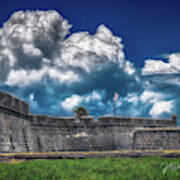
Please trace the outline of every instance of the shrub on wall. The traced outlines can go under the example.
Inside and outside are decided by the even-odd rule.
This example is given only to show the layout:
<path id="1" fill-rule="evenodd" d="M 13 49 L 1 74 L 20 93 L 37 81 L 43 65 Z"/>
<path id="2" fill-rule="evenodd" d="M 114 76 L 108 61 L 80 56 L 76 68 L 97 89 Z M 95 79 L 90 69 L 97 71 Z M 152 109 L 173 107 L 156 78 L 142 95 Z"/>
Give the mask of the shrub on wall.
<path id="1" fill-rule="evenodd" d="M 81 106 L 78 106 L 80 107 L 76 107 L 78 108 L 73 111 L 75 114 L 77 119 L 79 119 L 83 116 L 87 116 L 89 114 L 85 107 Z"/>

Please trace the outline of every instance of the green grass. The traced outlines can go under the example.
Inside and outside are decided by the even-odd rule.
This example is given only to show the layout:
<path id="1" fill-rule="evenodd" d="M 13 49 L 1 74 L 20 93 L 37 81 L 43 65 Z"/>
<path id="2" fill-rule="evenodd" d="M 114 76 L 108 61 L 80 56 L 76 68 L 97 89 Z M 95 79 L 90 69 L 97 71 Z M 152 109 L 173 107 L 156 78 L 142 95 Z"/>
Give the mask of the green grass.
<path id="1" fill-rule="evenodd" d="M 83 159 L 71 160 L 67 159 L 59 160 L 44 160 L 28 161 L 17 163 L 0 163 L 0 180 L 62 180 L 99 180 L 180 180 L 180 159 L 171 159 L 159 157 L 148 157 L 144 158 L 113 158 L 91 159 Z M 166 168 L 166 170 L 163 169 Z"/>

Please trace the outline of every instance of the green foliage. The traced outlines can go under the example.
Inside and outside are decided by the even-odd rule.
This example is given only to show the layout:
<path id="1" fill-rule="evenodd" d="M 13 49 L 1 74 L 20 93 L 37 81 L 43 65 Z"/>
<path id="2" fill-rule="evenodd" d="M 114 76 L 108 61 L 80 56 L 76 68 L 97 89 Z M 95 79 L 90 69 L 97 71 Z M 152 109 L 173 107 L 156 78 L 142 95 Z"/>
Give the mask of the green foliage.
<path id="1" fill-rule="evenodd" d="M 155 157 L 148 157 L 146 158 L 111 158 L 89 159 L 81 159 L 71 160 L 67 159 L 55 160 L 44 160 L 28 161 L 17 164 L 0 163 L 0 180 L 180 180 L 180 169 L 178 168 L 180 164 L 180 159 L 174 159 Z M 169 166 L 165 172 L 163 172 L 165 168 Z M 170 166 L 171 163 L 174 166 Z"/>
<path id="2" fill-rule="evenodd" d="M 78 106 L 80 107 L 76 107 L 78 108 L 73 111 L 76 115 L 76 118 L 80 119 L 82 115 L 83 116 L 87 116 L 89 114 L 85 107 L 81 106 Z"/>

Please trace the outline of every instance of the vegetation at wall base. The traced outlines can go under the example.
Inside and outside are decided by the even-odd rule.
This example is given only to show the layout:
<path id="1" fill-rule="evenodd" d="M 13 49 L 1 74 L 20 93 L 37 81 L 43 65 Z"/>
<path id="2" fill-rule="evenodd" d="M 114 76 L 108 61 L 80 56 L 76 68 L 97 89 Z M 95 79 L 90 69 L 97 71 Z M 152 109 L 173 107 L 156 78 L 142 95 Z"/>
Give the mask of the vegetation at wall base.
<path id="1" fill-rule="evenodd" d="M 94 159 L 80 159 L 72 160 L 68 159 L 54 160 L 44 160 L 28 161 L 13 163 L 0 163 L 0 180 L 77 180 L 139 180 L 180 180 L 180 159 L 164 158 L 160 157 L 128 158 L 110 158 L 106 158 Z"/>

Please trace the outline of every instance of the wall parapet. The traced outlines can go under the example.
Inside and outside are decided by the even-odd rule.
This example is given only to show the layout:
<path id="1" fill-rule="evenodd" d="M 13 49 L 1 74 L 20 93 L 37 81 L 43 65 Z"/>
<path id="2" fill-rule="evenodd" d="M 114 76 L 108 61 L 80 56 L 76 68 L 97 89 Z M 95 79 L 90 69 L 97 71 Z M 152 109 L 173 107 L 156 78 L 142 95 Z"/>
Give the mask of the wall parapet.
<path id="1" fill-rule="evenodd" d="M 112 116 L 102 116 L 97 119 L 99 120 L 95 120 L 93 116 L 84 116 L 79 119 L 77 119 L 74 117 L 57 117 L 53 116 L 37 115 L 30 115 L 30 119 L 32 123 L 32 125 L 45 126 L 49 125 L 54 126 L 101 126 L 118 126 L 131 127 L 135 128 L 138 127 L 147 128 L 170 127 L 176 127 L 176 123 L 174 120 L 170 119 L 162 119 L 142 118 L 132 118 L 128 117 Z"/>
<path id="2" fill-rule="evenodd" d="M 56 126 L 68 126 L 83 125 L 83 126 L 88 124 L 90 123 L 94 123 L 94 117 L 92 116 L 83 116 L 79 119 L 77 119 L 74 117 L 57 117 L 53 116 L 37 115 L 30 115 L 30 120 L 32 124 L 32 125 L 37 126 L 35 125 L 42 126 L 49 126 L 47 125 Z"/>
<path id="3" fill-rule="evenodd" d="M 13 111 L 23 114 L 28 115 L 29 113 L 29 105 L 23 101 L 7 93 L 1 92 L 0 90 L 0 107 L 8 109 L 12 111 Z"/>
<path id="4" fill-rule="evenodd" d="M 156 119 L 150 118 L 134 117 L 135 118 L 128 117 L 112 116 L 101 116 L 103 117 L 99 117 L 98 120 L 99 123 L 118 123 L 118 124 L 130 126 L 135 127 L 167 127 L 176 127 L 177 123 L 177 120 L 172 117 L 172 119 Z"/>

